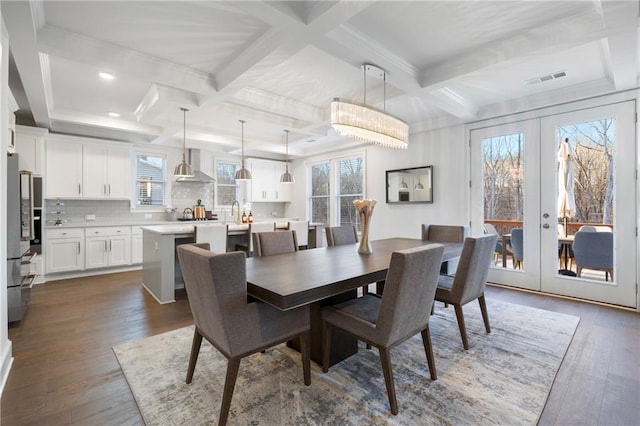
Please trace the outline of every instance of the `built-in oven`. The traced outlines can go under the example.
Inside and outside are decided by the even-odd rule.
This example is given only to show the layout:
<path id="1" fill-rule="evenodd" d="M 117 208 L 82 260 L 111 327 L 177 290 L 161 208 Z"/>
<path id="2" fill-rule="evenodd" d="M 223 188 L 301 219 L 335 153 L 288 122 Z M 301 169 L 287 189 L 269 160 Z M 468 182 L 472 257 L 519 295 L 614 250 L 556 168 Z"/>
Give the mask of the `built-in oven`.
<path id="1" fill-rule="evenodd" d="M 39 176 L 33 176 L 32 180 L 33 182 L 33 238 L 30 242 L 30 251 L 38 254 L 42 254 L 42 229 L 44 221 L 43 214 L 43 179 Z"/>

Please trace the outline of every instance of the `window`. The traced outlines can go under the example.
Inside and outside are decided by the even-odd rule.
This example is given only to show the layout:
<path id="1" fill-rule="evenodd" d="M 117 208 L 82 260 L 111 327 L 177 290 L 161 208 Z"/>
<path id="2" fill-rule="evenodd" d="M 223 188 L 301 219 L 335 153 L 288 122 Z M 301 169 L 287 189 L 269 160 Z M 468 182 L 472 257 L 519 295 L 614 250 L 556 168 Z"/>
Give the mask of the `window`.
<path id="1" fill-rule="evenodd" d="M 136 153 L 135 175 L 136 179 L 135 184 L 136 188 L 135 195 L 135 207 L 156 206 L 165 206 L 166 170 L 166 159 L 163 155 Z"/>
<path id="2" fill-rule="evenodd" d="M 231 161 L 225 160 L 223 161 L 218 161 L 216 168 L 216 198 L 216 206 L 231 206 L 236 197 L 236 188 L 235 175 L 240 163 Z"/>
<path id="3" fill-rule="evenodd" d="M 352 200 L 364 198 L 364 175 L 363 171 L 364 163 L 362 154 L 353 157 L 338 159 L 310 165 L 310 203 L 311 221 L 323 223 L 327 226 L 354 224 L 360 229 L 359 218 Z"/>

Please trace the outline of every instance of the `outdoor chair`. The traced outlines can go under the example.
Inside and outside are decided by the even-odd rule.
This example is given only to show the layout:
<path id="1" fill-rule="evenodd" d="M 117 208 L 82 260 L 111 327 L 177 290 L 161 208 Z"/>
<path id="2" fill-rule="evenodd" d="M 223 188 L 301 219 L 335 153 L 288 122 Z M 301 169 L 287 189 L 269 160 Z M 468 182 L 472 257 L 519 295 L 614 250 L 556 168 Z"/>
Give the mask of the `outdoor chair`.
<path id="1" fill-rule="evenodd" d="M 511 238 L 510 236 L 512 251 L 512 257 L 513 269 L 518 268 L 523 269 L 523 263 L 523 228 L 512 228 L 511 231 Z"/>
<path id="2" fill-rule="evenodd" d="M 435 296 L 435 300 L 453 305 L 455 310 L 464 350 L 469 348 L 462 306 L 477 299 L 479 303 L 486 331 L 490 333 L 489 319 L 484 296 L 484 291 L 492 256 L 498 235 L 490 234 L 482 236 L 466 238 L 455 276 L 440 275 Z"/>
<path id="3" fill-rule="evenodd" d="M 493 256 L 494 261 L 494 265 L 497 265 L 498 258 L 501 258 L 504 254 L 509 255 L 511 254 L 511 250 L 508 244 L 503 248 L 503 241 L 501 236 L 498 232 L 493 224 L 489 223 L 484 223 L 484 234 L 493 234 L 498 235 L 498 239 L 497 239 L 495 248 Z"/>
<path id="4" fill-rule="evenodd" d="M 177 247 L 179 261 L 184 275 L 185 286 L 195 325 L 195 329 L 186 379 L 187 384 L 191 384 L 203 337 L 212 344 L 228 361 L 218 425 L 226 425 L 236 380 L 242 358 L 290 340 L 299 338 L 302 358 L 304 382 L 307 386 L 311 384 L 310 367 L 310 311 L 307 305 L 287 311 L 282 311 L 262 302 L 247 302 L 246 281 L 246 266 L 245 253 L 239 251 L 220 254 L 215 254 L 209 250 L 208 244 L 182 245 Z"/>
<path id="5" fill-rule="evenodd" d="M 321 312 L 323 323 L 323 371 L 328 372 L 332 328 L 337 329 L 352 335 L 365 342 L 378 348 L 392 415 L 399 413 L 390 358 L 390 349 L 421 332 L 431 379 L 436 380 L 437 376 L 429 329 L 429 319 L 436 289 L 439 267 L 444 249 L 442 245 L 434 244 L 393 252 L 386 278 L 387 285 L 382 297 L 370 294 L 335 305 L 323 307 Z"/>
<path id="6" fill-rule="evenodd" d="M 575 262 L 577 269 L 577 276 L 580 277 L 583 269 L 601 270 L 605 272 L 605 279 L 607 282 L 610 274 L 613 282 L 613 232 L 594 232 L 581 230 L 576 233 L 574 237 L 573 248 Z"/>

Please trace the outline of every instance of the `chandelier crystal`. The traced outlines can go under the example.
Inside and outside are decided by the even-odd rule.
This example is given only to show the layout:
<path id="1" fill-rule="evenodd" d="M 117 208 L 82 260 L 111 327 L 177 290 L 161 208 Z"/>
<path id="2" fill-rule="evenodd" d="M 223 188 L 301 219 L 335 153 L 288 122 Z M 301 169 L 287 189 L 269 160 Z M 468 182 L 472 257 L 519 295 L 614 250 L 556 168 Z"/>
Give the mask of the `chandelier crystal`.
<path id="1" fill-rule="evenodd" d="M 386 71 L 369 64 L 363 65 L 365 79 L 364 96 L 364 103 L 359 103 L 338 98 L 334 98 L 331 104 L 331 125 L 339 134 L 365 142 L 398 149 L 406 149 L 408 145 L 409 127 L 406 122 L 379 109 L 366 105 L 366 73 L 368 69 L 380 72 L 386 85 Z M 386 103 L 386 86 L 385 87 L 385 105 Z"/>

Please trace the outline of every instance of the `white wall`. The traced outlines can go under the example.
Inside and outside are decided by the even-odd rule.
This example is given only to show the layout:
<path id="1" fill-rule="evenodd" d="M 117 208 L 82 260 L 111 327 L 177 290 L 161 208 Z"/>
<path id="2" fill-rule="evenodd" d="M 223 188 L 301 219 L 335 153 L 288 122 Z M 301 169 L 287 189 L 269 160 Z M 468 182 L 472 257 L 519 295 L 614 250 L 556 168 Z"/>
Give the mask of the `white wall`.
<path id="1" fill-rule="evenodd" d="M 0 229 L 6 229 L 6 175 L 7 159 L 6 154 L 8 142 L 8 122 L 9 118 L 8 103 L 8 37 L 0 9 L 0 125 Z M 0 291 L 0 396 L 4 389 L 12 361 L 12 347 L 8 337 L 8 326 L 6 281 L 7 277 L 6 264 L 7 252 L 6 239 L 3 232 L 0 241 L 0 266 L 1 288 L 5 291 Z"/>
<path id="2" fill-rule="evenodd" d="M 371 223 L 370 240 L 397 236 L 419 238 L 421 223 L 460 224 L 468 224 L 469 182 L 468 162 L 465 138 L 465 130 L 463 126 L 455 126 L 411 135 L 408 150 L 398 150 L 371 145 L 340 152 L 316 156 L 294 161 L 289 168 L 295 178 L 293 201 L 287 208 L 286 216 L 308 217 L 306 191 L 307 164 L 326 159 L 365 151 L 365 197 L 377 200 Z M 385 170 L 433 165 L 434 200 L 433 204 L 386 204 L 385 187 Z"/>

